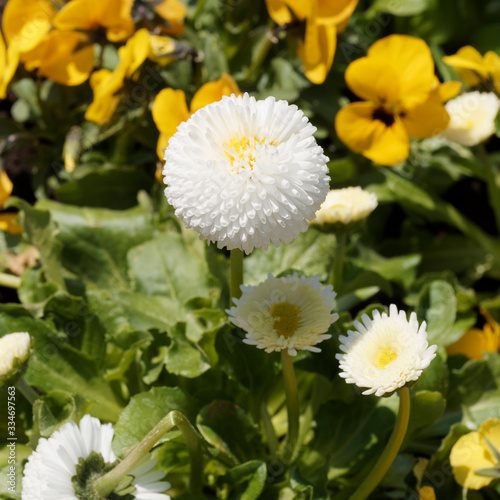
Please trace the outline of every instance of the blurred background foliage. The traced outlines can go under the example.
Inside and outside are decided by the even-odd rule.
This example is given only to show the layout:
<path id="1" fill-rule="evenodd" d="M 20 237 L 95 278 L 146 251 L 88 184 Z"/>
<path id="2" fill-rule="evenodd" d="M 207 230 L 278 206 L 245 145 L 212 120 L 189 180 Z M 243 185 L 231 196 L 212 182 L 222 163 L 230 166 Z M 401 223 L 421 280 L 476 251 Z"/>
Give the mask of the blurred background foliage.
<path id="1" fill-rule="evenodd" d="M 385 169 L 348 150 L 335 136 L 335 112 L 355 97 L 347 88 L 343 76 L 349 62 L 365 55 L 372 42 L 394 32 L 419 37 L 429 43 L 441 82 L 459 79 L 455 71 L 440 59 L 466 45 L 500 54 L 500 0 L 360 0 L 346 29 L 338 35 L 334 62 L 323 84 L 313 84 L 305 77 L 293 30 L 279 29 L 270 17 L 264 0 L 201 0 L 188 2 L 180 27 L 154 10 L 162 1 L 135 0 L 131 13 L 135 28 L 173 37 L 161 63 L 147 59 L 133 76 L 124 78 L 117 107 L 109 122 L 99 125 L 84 116 L 94 97 L 90 79 L 74 87 L 58 83 L 20 64 L 0 106 L 0 160 L 13 186 L 3 213 L 17 212 L 23 233 L 0 232 L 0 267 L 11 280 L 1 290 L 0 332 L 28 331 L 34 339 L 34 351 L 24 377 L 42 395 L 33 406 L 18 397 L 18 460 L 25 458 L 40 436 L 48 436 L 59 423 L 89 413 L 116 424 L 115 452 L 136 444 L 168 410 L 180 409 L 195 423 L 206 441 L 205 498 L 294 498 L 301 499 L 346 498 L 372 465 L 392 429 L 398 400 L 362 396 L 337 376 L 338 335 L 348 330 L 353 320 L 378 305 L 391 303 L 416 311 L 420 320 L 427 320 L 430 342 L 439 345 L 438 356 L 414 386 L 410 429 L 402 450 L 373 498 L 418 498 L 421 485 L 432 485 L 438 499 L 500 499 L 500 489 L 494 486 L 464 495 L 454 480 L 447 457 L 456 439 L 490 417 L 500 418 L 500 241 L 489 199 L 484 169 L 471 150 L 436 137 L 412 142 L 410 159 L 394 167 Z M 228 254 L 202 242 L 176 219 L 156 175 L 161 163 L 156 152 L 159 132 L 151 111 L 157 95 L 166 87 L 185 92 L 171 115 L 188 106 L 201 86 L 219 79 L 230 74 L 240 90 L 261 98 L 271 95 L 298 105 L 317 128 L 316 137 L 328 157 L 332 188 L 359 185 L 377 194 L 380 205 L 348 244 L 344 282 L 337 301 L 341 320 L 332 326 L 333 339 L 323 343 L 321 354 L 300 353 L 296 361 L 302 405 L 303 450 L 297 463 L 291 465 L 269 455 L 261 427 L 260 405 L 266 404 L 280 438 L 286 431 L 286 412 L 277 358 L 242 344 L 236 331 L 228 325 L 224 311 L 228 304 Z M 335 236 L 311 229 L 289 245 L 254 252 L 245 261 L 245 282 L 251 284 L 292 269 L 327 280 L 335 249 Z M 185 498 L 189 462 L 182 438 L 174 432 L 154 451 L 173 486 L 172 497 Z M 113 42 L 102 36 L 95 43 L 96 69 L 114 71 L 119 61 L 118 50 L 127 41 Z M 473 327 L 491 340 L 488 354 L 474 354 L 467 347 L 446 351 Z M 486 144 L 491 164 L 500 165 L 500 133 Z M 22 498 L 0 486 L 0 498 Z"/>

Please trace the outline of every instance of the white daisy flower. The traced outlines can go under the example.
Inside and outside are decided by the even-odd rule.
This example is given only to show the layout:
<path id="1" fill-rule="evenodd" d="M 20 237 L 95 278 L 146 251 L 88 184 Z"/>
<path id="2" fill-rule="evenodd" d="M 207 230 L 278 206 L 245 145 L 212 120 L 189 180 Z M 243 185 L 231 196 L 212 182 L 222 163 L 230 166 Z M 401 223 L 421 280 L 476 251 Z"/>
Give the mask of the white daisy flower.
<path id="1" fill-rule="evenodd" d="M 373 321 L 365 313 L 361 318 L 363 322 L 354 321 L 355 331 L 349 330 L 347 336 L 340 336 L 340 348 L 345 354 L 336 354 L 341 370 L 340 376 L 346 379 L 346 383 L 353 383 L 362 388 L 368 388 L 361 394 L 374 394 L 380 396 L 392 392 L 417 379 L 434 358 L 437 347 L 428 345 L 425 321 L 419 326 L 415 312 L 411 313 L 409 322 L 404 311 L 398 311 L 394 304 L 389 307 L 389 315 L 373 311 Z"/>
<path id="2" fill-rule="evenodd" d="M 364 190 L 360 187 L 347 187 L 349 188 L 339 189 L 329 191 L 324 202 L 316 213 L 316 218 L 311 222 L 318 225 L 339 223 L 346 224 L 366 218 L 378 205 L 377 195 Z"/>
<path id="3" fill-rule="evenodd" d="M 31 344 L 30 335 L 25 332 L 17 332 L 5 335 L 0 338 L 0 382 L 5 381 L 16 373 L 21 365 L 26 362 L 29 357 Z"/>
<path id="4" fill-rule="evenodd" d="M 315 345 L 324 340 L 331 338 L 331 334 L 326 334 L 331 324 L 337 320 L 339 315 L 330 311 L 336 306 L 335 300 L 336 294 L 330 284 L 323 289 L 318 276 L 308 278 L 295 275 L 277 278 L 270 275 L 267 280 L 256 286 L 241 286 L 242 294 L 241 299 L 233 299 L 235 306 L 226 311 L 234 324 L 246 331 L 246 337 L 243 342 L 254 345 L 268 352 L 287 350 L 289 355 L 296 355 L 298 350 L 307 350 L 313 352 L 321 352 Z"/>
<path id="5" fill-rule="evenodd" d="M 224 97 L 219 101 L 201 108 L 178 127 L 176 134 L 170 140 L 165 155 L 164 182 L 168 186 L 165 191 L 169 203 L 174 206 L 176 216 L 182 218 L 187 227 L 192 227 L 200 234 L 200 238 L 215 242 L 219 248 L 242 249 L 248 254 L 255 248 L 267 248 L 271 242 L 277 246 L 282 242 L 289 243 L 308 228 L 307 220 L 313 219 L 329 188 L 329 179 L 326 166 L 327 158 L 312 136 L 316 129 L 296 106 L 283 101 L 277 101 L 272 97 L 259 101 L 247 95 Z"/>
<path id="6" fill-rule="evenodd" d="M 450 116 L 450 120 L 447 128 L 443 134 L 449 140 L 465 146 L 473 146 L 482 142 L 495 133 L 495 119 L 500 107 L 500 101 L 494 93 L 483 93 L 476 91 L 463 94 L 447 102 L 445 106 L 447 111 Z"/>
<path id="7" fill-rule="evenodd" d="M 96 418 L 86 415 L 81 420 L 79 425 L 73 422 L 68 422 L 55 432 L 47 439 L 41 438 L 36 449 L 29 458 L 24 468 L 24 475 L 22 483 L 22 500 L 77 500 L 72 480 L 76 473 L 76 467 L 80 459 L 87 460 L 93 451 L 101 456 L 106 464 L 111 464 L 117 460 L 111 446 L 114 430 L 111 424 L 103 424 Z M 135 488 L 130 495 L 142 500 L 169 500 L 170 496 L 159 493 L 171 487 L 168 482 L 158 481 L 164 477 L 163 473 L 154 469 L 157 461 L 147 456 L 128 474 L 134 476 L 132 484 Z"/>

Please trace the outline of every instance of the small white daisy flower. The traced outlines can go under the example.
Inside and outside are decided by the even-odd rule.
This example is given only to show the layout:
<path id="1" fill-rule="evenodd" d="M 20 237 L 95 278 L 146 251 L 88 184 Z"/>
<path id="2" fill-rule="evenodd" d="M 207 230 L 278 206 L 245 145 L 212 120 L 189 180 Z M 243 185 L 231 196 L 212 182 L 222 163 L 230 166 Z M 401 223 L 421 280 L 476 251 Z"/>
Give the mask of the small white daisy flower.
<path id="1" fill-rule="evenodd" d="M 318 225 L 339 223 L 346 224 L 366 218 L 378 205 L 378 201 L 375 194 L 364 190 L 360 187 L 347 187 L 349 188 L 339 189 L 329 191 L 324 202 L 316 213 L 316 218 L 311 222 Z"/>
<path id="2" fill-rule="evenodd" d="M 476 91 L 463 94 L 447 102 L 445 106 L 447 111 L 450 116 L 450 121 L 447 128 L 443 134 L 449 140 L 465 146 L 473 146 L 482 142 L 495 133 L 495 119 L 500 107 L 500 101 L 494 93 L 483 93 Z"/>
<path id="3" fill-rule="evenodd" d="M 241 286 L 242 294 L 241 299 L 232 299 L 236 305 L 227 311 L 230 320 L 237 326 L 246 331 L 245 343 L 257 346 L 267 352 L 287 350 L 289 355 L 296 355 L 298 350 L 307 350 L 313 352 L 321 352 L 315 345 L 331 337 L 327 332 L 331 324 L 337 320 L 339 315 L 330 311 L 336 306 L 335 300 L 336 294 L 330 284 L 323 289 L 318 276 L 308 278 L 295 275 L 277 278 L 270 275 L 267 280 L 256 286 Z"/>
<path id="4" fill-rule="evenodd" d="M 16 373 L 21 365 L 26 362 L 29 357 L 31 344 L 30 335 L 25 332 L 18 332 L 14 333 L 8 334 L 0 338 L 0 381 L 5 381 Z"/>
<path id="5" fill-rule="evenodd" d="M 87 459 L 92 452 L 99 454 L 106 464 L 111 464 L 117 460 L 111 446 L 114 430 L 111 424 L 103 424 L 96 418 L 86 415 L 81 419 L 79 426 L 73 422 L 68 422 L 55 432 L 47 439 L 41 437 L 36 450 L 30 456 L 24 468 L 24 475 L 22 483 L 22 500 L 77 500 L 72 480 L 76 473 L 76 467 L 79 462 L 80 458 Z M 157 461 L 147 456 L 128 474 L 134 476 L 132 484 L 135 488 L 130 495 L 142 500 L 169 500 L 170 496 L 158 493 L 164 491 L 170 487 L 169 483 L 158 480 L 165 476 L 159 471 L 154 469 Z"/>
<path id="6" fill-rule="evenodd" d="M 354 321 L 355 331 L 349 330 L 347 336 L 338 337 L 341 343 L 340 348 L 344 354 L 337 354 L 336 358 L 340 361 L 341 377 L 345 378 L 347 383 L 353 383 L 362 388 L 367 388 L 362 394 L 374 394 L 380 396 L 392 392 L 417 379 L 434 358 L 437 347 L 428 345 L 425 321 L 419 326 L 415 312 L 411 313 L 409 322 L 404 311 L 398 311 L 396 305 L 390 305 L 389 314 L 374 311 L 372 320 L 365 313 L 361 318 L 362 322 Z"/>
<path id="7" fill-rule="evenodd" d="M 233 95 L 201 108 L 178 127 L 176 134 L 170 140 L 165 155 L 164 181 L 167 186 L 165 193 L 177 216 L 200 234 L 200 238 L 215 242 L 219 248 L 242 249 L 248 254 L 255 248 L 267 248 L 271 242 L 277 246 L 282 242 L 289 243 L 308 228 L 308 220 L 313 219 L 330 186 L 326 163 L 328 159 L 312 135 L 316 129 L 296 106 L 270 98 L 258 101 L 246 94 L 237 98 Z"/>

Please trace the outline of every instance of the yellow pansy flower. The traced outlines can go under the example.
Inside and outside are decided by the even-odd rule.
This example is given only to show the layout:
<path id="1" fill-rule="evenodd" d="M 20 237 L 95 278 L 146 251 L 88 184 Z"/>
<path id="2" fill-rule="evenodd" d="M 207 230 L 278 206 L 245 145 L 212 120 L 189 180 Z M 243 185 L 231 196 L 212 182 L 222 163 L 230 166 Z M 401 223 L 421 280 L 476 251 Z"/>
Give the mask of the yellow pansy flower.
<path id="1" fill-rule="evenodd" d="M 405 35 L 391 35 L 373 43 L 366 56 L 351 63 L 346 70 L 345 77 L 348 87 L 364 101 L 351 103 L 340 110 L 337 114 L 335 124 L 337 135 L 349 148 L 382 165 L 393 165 L 406 159 L 409 155 L 409 136 L 420 138 L 430 137 L 443 131 L 450 120 L 443 103 L 443 99 L 453 96 L 460 88 L 455 84 L 441 86 L 434 75 L 434 64 L 429 47 L 423 40 Z"/>
<path id="2" fill-rule="evenodd" d="M 14 75 L 22 55 L 30 51 L 38 45 L 50 28 L 52 19 L 56 11 L 50 0 L 9 0 L 5 7 L 2 18 L 2 34 L 0 34 L 0 98 L 5 98 L 7 87 Z"/>
<path id="3" fill-rule="evenodd" d="M 152 4 L 153 8 L 158 15 L 167 21 L 168 25 L 164 32 L 170 34 L 177 35 L 183 33 L 184 29 L 183 23 L 186 16 L 187 10 L 186 6 L 179 0 L 164 0 L 159 2 L 156 0 L 147 0 L 147 2 Z"/>
<path id="4" fill-rule="evenodd" d="M 157 153 L 160 159 L 163 159 L 165 149 L 171 136 L 174 135 L 179 124 L 187 120 L 194 112 L 208 104 L 221 100 L 223 96 L 232 94 L 241 95 L 240 91 L 236 83 L 231 76 L 227 74 L 223 74 L 221 78 L 215 81 L 206 83 L 196 92 L 191 102 L 190 110 L 187 105 L 185 93 L 181 90 L 175 90 L 170 88 L 164 89 L 158 93 L 153 104 L 152 113 L 154 121 L 160 133 L 157 148 Z"/>
<path id="5" fill-rule="evenodd" d="M 5 212 L 0 214 L 0 230 L 7 232 L 11 234 L 19 234 L 23 232 L 23 228 L 18 224 L 14 221 L 17 217 L 17 213 L 9 213 Z M 0 173 L 0 206 L 2 206 L 6 203 L 9 198 L 11 194 L 13 189 L 13 185 L 9 178 L 3 169 Z"/>
<path id="6" fill-rule="evenodd" d="M 59 83 L 70 86 L 78 85 L 87 80 L 94 67 L 95 58 L 94 43 L 97 31 L 101 29 L 105 30 L 107 39 L 114 42 L 127 39 L 134 32 L 134 24 L 131 17 L 132 0 L 70 0 L 54 17 L 53 21 L 54 29 L 48 33 L 34 46 L 20 58 L 29 72 L 37 68 L 40 74 Z"/>
<path id="7" fill-rule="evenodd" d="M 470 489 L 477 490 L 489 485 L 492 481 L 496 479 L 494 476 L 483 475 L 477 473 L 486 470 L 499 469 L 500 465 L 498 458 L 498 450 L 500 450 L 500 420 L 496 418 L 490 418 L 483 422 L 477 432 L 472 432 L 459 438 L 453 447 L 450 454 L 450 461 L 455 479 L 462 487 Z"/>
<path id="8" fill-rule="evenodd" d="M 131 11 L 134 0 L 71 0 L 56 15 L 53 22 L 56 28 L 65 31 L 91 31 L 101 28 L 106 29 L 106 36 L 108 40 L 113 42 L 125 40 L 134 32 L 134 24 L 131 17 Z"/>
<path id="9" fill-rule="evenodd" d="M 94 72 L 91 77 L 90 83 L 94 93 L 94 100 L 88 108 L 85 114 L 86 119 L 102 125 L 106 124 L 111 118 L 121 98 L 120 93 L 126 79 L 133 80 L 136 72 L 149 55 L 150 49 L 149 35 L 147 29 L 141 29 L 134 34 L 128 41 L 126 45 L 118 49 L 120 61 L 114 71 L 104 69 Z"/>
<path id="10" fill-rule="evenodd" d="M 485 318 L 486 322 L 482 329 L 476 328 L 471 328 L 458 340 L 446 348 L 448 355 L 462 354 L 471 359 L 483 360 L 483 352 L 498 352 L 500 348 L 500 326 L 493 318 L 488 311 L 482 308 L 480 311 Z"/>
<path id="11" fill-rule="evenodd" d="M 336 39 L 337 33 L 345 29 L 352 14 L 357 6 L 358 0 L 313 0 L 305 2 L 298 0 L 265 0 L 270 17 L 279 25 L 291 23 L 296 19 L 305 23 L 305 30 L 303 39 L 299 41 L 298 54 L 303 64 L 306 77 L 315 84 L 320 84 L 324 82 L 333 62 L 336 46 Z"/>
<path id="12" fill-rule="evenodd" d="M 443 57 L 443 61 L 447 64 L 455 68 L 460 76 L 468 86 L 473 87 L 482 85 L 490 91 L 494 90 L 500 93 L 500 57 L 497 53 L 490 51 L 483 56 L 472 46 L 464 46 L 455 55 Z"/>

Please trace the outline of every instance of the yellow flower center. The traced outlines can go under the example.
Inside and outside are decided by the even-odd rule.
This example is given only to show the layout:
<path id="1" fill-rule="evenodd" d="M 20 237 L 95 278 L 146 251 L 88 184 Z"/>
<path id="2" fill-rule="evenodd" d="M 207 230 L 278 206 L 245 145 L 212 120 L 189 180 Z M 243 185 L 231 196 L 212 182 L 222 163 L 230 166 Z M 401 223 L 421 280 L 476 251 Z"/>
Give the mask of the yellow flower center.
<path id="1" fill-rule="evenodd" d="M 385 369 L 387 365 L 397 358 L 398 355 L 390 348 L 382 348 L 379 352 L 376 361 L 376 366 L 381 369 Z"/>
<path id="2" fill-rule="evenodd" d="M 296 306 L 287 302 L 280 302 L 282 303 L 275 304 L 269 309 L 269 313 L 275 318 L 277 318 L 274 327 L 279 335 L 286 338 L 290 338 L 297 329 L 299 325 L 300 309 Z"/>
<path id="3" fill-rule="evenodd" d="M 231 163 L 232 169 L 237 174 L 240 168 L 249 168 L 251 171 L 256 160 L 256 148 L 257 144 L 265 144 L 265 139 L 258 140 L 256 137 L 246 138 L 247 137 L 239 138 L 234 137 L 224 144 L 223 148 L 226 155 L 229 159 Z"/>

